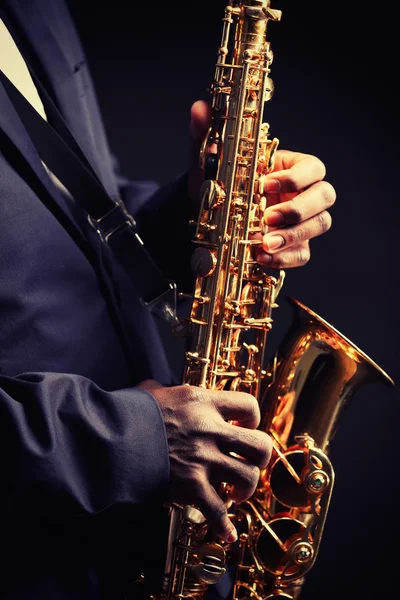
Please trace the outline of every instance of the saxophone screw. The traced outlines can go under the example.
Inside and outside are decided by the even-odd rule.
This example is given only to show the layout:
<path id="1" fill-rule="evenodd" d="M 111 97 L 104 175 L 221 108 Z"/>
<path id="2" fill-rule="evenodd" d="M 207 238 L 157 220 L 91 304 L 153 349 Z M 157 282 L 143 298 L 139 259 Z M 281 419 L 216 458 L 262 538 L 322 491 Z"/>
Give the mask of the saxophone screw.
<path id="1" fill-rule="evenodd" d="M 328 483 L 328 478 L 325 472 L 321 471 L 316 471 L 310 474 L 306 483 L 307 489 L 312 493 L 319 493 L 323 491 L 326 487 Z"/>
<path id="2" fill-rule="evenodd" d="M 293 560 L 298 564 L 303 564 L 309 562 L 312 558 L 314 553 L 311 545 L 307 543 L 300 542 L 293 548 L 292 552 L 293 556 Z"/>

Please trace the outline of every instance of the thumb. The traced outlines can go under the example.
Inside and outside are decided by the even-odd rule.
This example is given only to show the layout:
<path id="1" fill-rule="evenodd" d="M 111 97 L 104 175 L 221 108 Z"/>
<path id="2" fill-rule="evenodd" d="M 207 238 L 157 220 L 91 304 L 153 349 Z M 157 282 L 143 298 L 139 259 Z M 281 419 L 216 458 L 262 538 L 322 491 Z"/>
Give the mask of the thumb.
<path id="1" fill-rule="evenodd" d="M 211 121 L 211 107 L 206 101 L 198 100 L 191 107 L 190 113 L 189 136 L 190 147 L 189 152 L 189 196 L 193 204 L 193 215 L 197 215 L 199 199 L 199 192 L 204 179 L 204 172 L 200 165 L 200 151 Z"/>
<path id="2" fill-rule="evenodd" d="M 193 168 L 197 168 L 198 165 L 200 149 L 208 130 L 211 119 L 211 106 L 206 102 L 202 100 L 198 100 L 191 106 L 190 115 L 189 135 L 190 137 L 190 150 L 192 165 Z"/>

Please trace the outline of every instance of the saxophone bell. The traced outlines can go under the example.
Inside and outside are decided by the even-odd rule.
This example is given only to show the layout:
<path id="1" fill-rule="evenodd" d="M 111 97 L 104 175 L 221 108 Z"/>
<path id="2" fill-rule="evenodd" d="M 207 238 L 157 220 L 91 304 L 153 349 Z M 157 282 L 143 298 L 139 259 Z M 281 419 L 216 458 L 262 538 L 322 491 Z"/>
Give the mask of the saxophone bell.
<path id="1" fill-rule="evenodd" d="M 395 384 L 389 375 L 361 350 L 336 329 L 316 313 L 297 300 L 288 298 L 294 312 L 292 324 L 285 336 L 277 352 L 274 369 L 273 382 L 269 384 L 261 401 L 261 409 L 263 416 L 261 428 L 268 431 L 286 447 L 293 445 L 297 437 L 307 433 L 321 450 L 327 452 L 331 441 L 335 434 L 342 412 L 352 396 L 366 383 L 379 382 L 390 386 Z"/>
<path id="2" fill-rule="evenodd" d="M 257 490 L 251 498 L 237 507 L 236 518 L 242 534 L 233 560 L 237 563 L 233 599 L 240 600 L 275 598 L 296 599 L 304 582 L 304 576 L 313 566 L 317 557 L 334 485 L 335 472 L 328 456 L 330 444 L 337 430 L 343 411 L 355 393 L 366 383 L 379 382 L 389 386 L 395 383 L 375 362 L 331 325 L 313 311 L 297 300 L 290 298 L 294 313 L 292 324 L 279 347 L 265 381 L 266 385 L 261 402 L 262 421 L 260 428 L 272 436 L 274 443 L 273 456 L 267 468 L 262 472 Z"/>

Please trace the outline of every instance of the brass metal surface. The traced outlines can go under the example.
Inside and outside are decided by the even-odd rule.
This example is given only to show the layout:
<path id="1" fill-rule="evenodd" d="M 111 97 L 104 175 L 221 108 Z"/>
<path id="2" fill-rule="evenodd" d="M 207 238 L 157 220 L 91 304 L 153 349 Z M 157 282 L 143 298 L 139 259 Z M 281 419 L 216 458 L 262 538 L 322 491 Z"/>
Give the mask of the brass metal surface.
<path id="1" fill-rule="evenodd" d="M 183 383 L 218 390 L 242 390 L 258 398 L 262 414 L 261 429 L 271 435 L 274 443 L 273 459 L 261 475 L 256 492 L 248 501 L 230 507 L 230 515 L 240 534 L 238 542 L 231 545 L 214 539 L 204 518 L 195 508 L 172 506 L 165 583 L 161 598 L 165 600 L 201 600 L 209 586 L 226 573 L 226 562 L 235 572 L 233 600 L 296 600 L 299 595 L 306 575 L 316 560 L 334 483 L 334 471 L 328 456 L 329 447 L 344 408 L 354 393 L 364 384 L 377 379 L 391 386 L 392 380 L 376 364 L 327 322 L 296 300 L 292 300 L 295 316 L 292 326 L 270 365 L 265 365 L 267 339 L 273 323 L 272 314 L 285 278 L 284 271 L 270 273 L 255 261 L 254 250 L 264 229 L 263 215 L 269 199 L 264 189 L 265 175 L 273 169 L 279 139 L 269 137 L 269 124 L 263 123 L 264 105 L 271 98 L 274 87 L 269 73 L 274 56 L 266 37 L 269 20 L 280 21 L 281 12 L 271 8 L 269 0 L 231 1 L 226 8 L 214 79 L 211 87 L 212 121 L 200 153 L 200 163 L 207 173 L 212 166 L 216 172 L 204 184 L 201 191 L 201 206 L 194 239 L 196 248 L 192 263 L 196 276 L 188 325 L 189 337 Z M 229 486 L 222 483 L 220 493 L 229 500 Z"/>

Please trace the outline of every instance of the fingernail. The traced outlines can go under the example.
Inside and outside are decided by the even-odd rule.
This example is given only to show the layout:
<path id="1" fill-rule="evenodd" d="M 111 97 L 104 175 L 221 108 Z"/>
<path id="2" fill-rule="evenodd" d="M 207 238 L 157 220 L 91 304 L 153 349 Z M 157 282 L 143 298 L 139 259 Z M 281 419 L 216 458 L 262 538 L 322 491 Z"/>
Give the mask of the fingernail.
<path id="1" fill-rule="evenodd" d="M 264 221 L 268 226 L 277 227 L 275 226 L 280 226 L 284 224 L 284 217 L 282 213 L 280 211 L 274 210 L 275 211 L 267 212 L 264 216 Z"/>
<path id="2" fill-rule="evenodd" d="M 285 242 L 284 238 L 283 237 L 279 235 L 268 234 L 264 236 L 263 241 L 263 245 L 267 246 L 268 250 L 274 250 L 279 248 L 283 246 Z"/>
<path id="3" fill-rule="evenodd" d="M 281 185 L 279 180 L 271 178 L 270 179 L 266 178 L 264 182 L 264 191 L 272 193 L 279 193 L 281 188 Z"/>
<path id="4" fill-rule="evenodd" d="M 225 540 L 229 543 L 232 543 L 237 541 L 238 537 L 237 533 L 235 529 L 233 529 L 227 538 L 227 540 Z"/>

